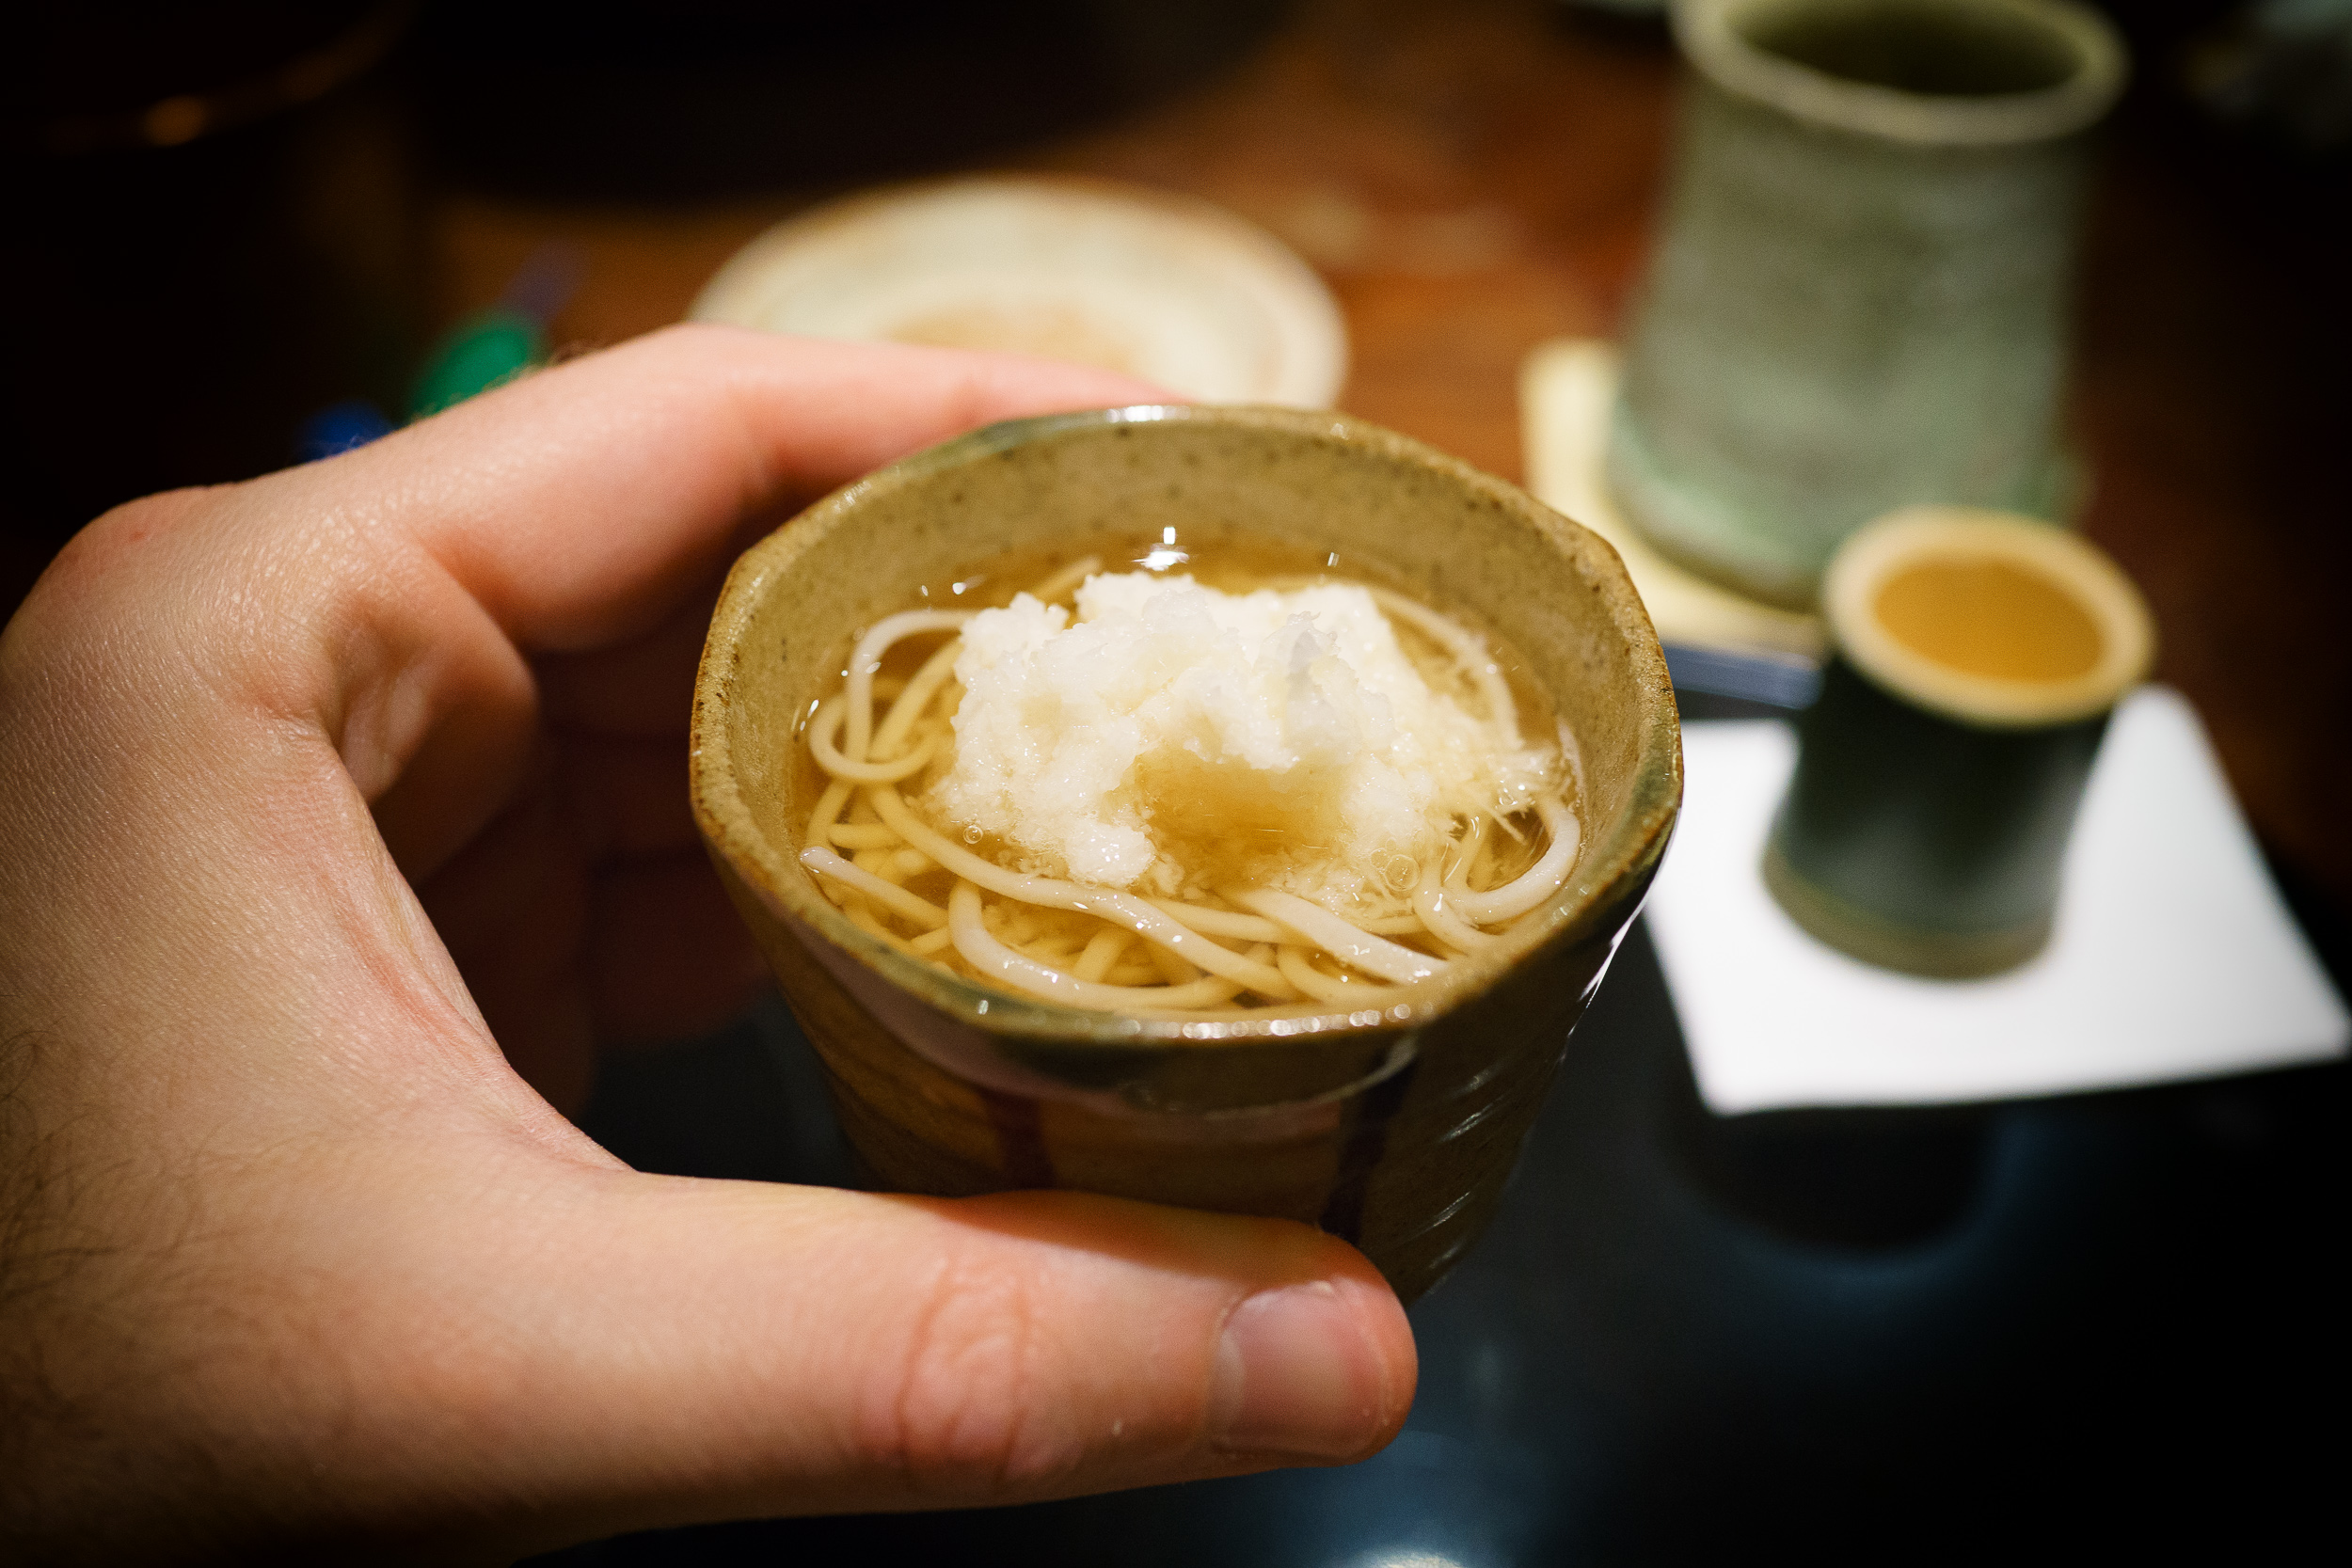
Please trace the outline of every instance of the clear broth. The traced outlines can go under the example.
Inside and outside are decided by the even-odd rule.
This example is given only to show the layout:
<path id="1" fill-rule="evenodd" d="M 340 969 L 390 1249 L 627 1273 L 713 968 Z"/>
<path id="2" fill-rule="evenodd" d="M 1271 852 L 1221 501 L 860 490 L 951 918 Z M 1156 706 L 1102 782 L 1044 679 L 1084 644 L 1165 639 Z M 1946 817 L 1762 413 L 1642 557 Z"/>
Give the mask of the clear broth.
<path id="1" fill-rule="evenodd" d="M 1171 529 L 1155 535 L 1104 535 L 1064 546 L 1000 552 L 941 578 L 922 582 L 898 610 L 1002 608 L 1089 555 L 1100 558 L 1103 572 L 1143 570 L 1191 578 L 1201 585 L 1232 594 L 1327 582 L 1380 586 L 1406 595 L 1483 636 L 1514 697 L 1521 735 L 1530 745 L 1556 744 L 1561 736 L 1556 707 L 1534 680 L 1526 663 L 1506 642 L 1455 607 L 1438 603 L 1377 564 L 1338 553 L 1226 534 L 1196 546 Z M 1401 643 L 1433 690 L 1451 693 L 1476 711 L 1477 700 L 1450 656 L 1411 625 L 1391 618 Z M 1237 848 L 1232 864 L 1213 868 L 1220 878 L 1247 881 L 1252 863 L 1263 864 L 1264 836 L 1281 833 L 1279 803 L 1270 801 L 1265 821 L 1232 823 Z M 1496 837 L 1489 876 L 1496 886 L 1519 875 L 1539 858 L 1547 842 L 1540 827 L 1524 817 L 1512 821 L 1523 832 L 1516 843 Z M 949 633 L 909 636 L 887 652 L 878 675 L 910 678 Z M 794 821 L 802 823 L 829 781 L 802 743 L 794 746 Z M 934 827 L 999 864 L 1011 867 L 1017 860 L 1001 842 L 962 833 L 953 825 L 933 821 Z M 1573 747 L 1562 760 L 1562 797 L 1572 812 L 1580 810 Z M 903 788 L 908 806 L 928 819 L 921 794 L 934 773 L 927 768 Z M 839 689 L 812 694 L 794 727 L 796 741 L 821 699 Z M 1195 841 L 1204 836 L 1198 823 L 1170 825 Z M 848 679 L 846 645 L 836 681 Z M 923 877 L 908 885 L 926 892 Z"/>
<path id="2" fill-rule="evenodd" d="M 2044 576 L 2020 564 L 1998 559 L 1933 558 L 1908 563 L 1879 586 L 1872 609 L 1888 634 L 1926 658 L 1965 674 L 1999 680 L 2053 683 L 2078 678 L 2097 667 L 2105 646 L 2098 623 L 2073 594 Z"/>

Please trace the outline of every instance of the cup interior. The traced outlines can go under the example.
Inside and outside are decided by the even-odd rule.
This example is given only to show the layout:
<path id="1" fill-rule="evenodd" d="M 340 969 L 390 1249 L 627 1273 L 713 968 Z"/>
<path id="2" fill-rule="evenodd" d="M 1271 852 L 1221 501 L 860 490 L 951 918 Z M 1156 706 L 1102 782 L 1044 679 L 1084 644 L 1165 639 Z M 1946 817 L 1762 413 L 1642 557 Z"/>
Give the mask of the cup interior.
<path id="1" fill-rule="evenodd" d="M 2106 112 L 2122 90 L 2128 68 L 2122 41 L 2097 10 L 2070 0 L 1677 0 L 1672 14 L 1677 41 L 1701 75 L 1738 100 L 1772 108 L 1809 126 L 1842 131 L 1883 142 L 1950 149 L 2015 147 L 2058 140 L 2088 128 Z"/>
<path id="2" fill-rule="evenodd" d="M 1970 97 L 2036 92 L 2058 87 L 2086 69 L 2084 51 L 2073 36 L 2026 8 L 1957 0 L 1806 0 L 1758 7 L 1736 20 L 1734 27 L 1755 48 L 1841 81 L 1929 96 Z"/>
<path id="3" fill-rule="evenodd" d="M 1979 727 L 2030 728 L 2072 722 L 2108 709 L 2148 673 L 2155 647 L 2153 618 L 2137 591 L 2110 559 L 2080 536 L 2020 515 L 1974 508 L 1923 506 L 1903 509 L 1859 531 L 1842 546 L 1824 578 L 1823 610 L 1841 654 L 1877 685 L 1910 703 Z"/>
<path id="4" fill-rule="evenodd" d="M 698 818 L 713 849 L 761 901 L 932 1006 L 988 1032 L 1098 1044 L 1395 1032 L 1451 1009 L 1540 948 L 1581 935 L 1614 914 L 1661 853 L 1680 793 L 1678 731 L 1668 674 L 1645 611 L 1607 544 L 1514 488 L 1398 436 L 1339 416 L 1270 408 L 1169 407 L 1114 410 L 1011 422 L 934 448 L 834 494 L 747 552 L 728 579 L 707 646 L 695 701 L 692 791 Z M 1511 647 L 1573 734 L 1583 840 L 1569 884 L 1486 954 L 1407 990 L 1407 1001 L 1366 1016 L 1307 1002 L 1217 1021 L 1136 1020 L 1033 1001 L 980 986 L 898 951 L 850 924 L 796 862 L 817 784 L 798 763 L 799 727 L 815 699 L 839 687 L 849 648 L 863 627 L 909 605 L 918 586 L 1002 553 L 1129 540 L 1168 528 L 1187 541 L 1257 539 L 1336 555 L 1340 570 L 1395 585 Z"/>

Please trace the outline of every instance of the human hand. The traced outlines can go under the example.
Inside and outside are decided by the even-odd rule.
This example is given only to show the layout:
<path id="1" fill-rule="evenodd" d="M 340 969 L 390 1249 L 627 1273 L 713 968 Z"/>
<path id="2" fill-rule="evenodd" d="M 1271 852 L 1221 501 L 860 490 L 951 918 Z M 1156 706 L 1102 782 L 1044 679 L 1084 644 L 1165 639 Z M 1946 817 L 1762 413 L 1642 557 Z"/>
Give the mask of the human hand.
<path id="1" fill-rule="evenodd" d="M 756 970 L 694 842 L 683 781 L 686 702 L 711 592 L 738 548 L 813 498 L 903 451 L 993 419 L 1148 396 L 1122 379 L 1041 363 L 679 329 L 536 375 L 351 454 L 236 486 L 158 497 L 110 513 L 70 546 L 0 638 L 0 1543 L 34 1559 L 201 1558 L 326 1546 L 493 1559 L 614 1530 L 704 1518 L 999 1503 L 1366 1455 L 1391 1437 L 1411 1401 L 1415 1361 L 1401 1307 L 1359 1254 L 1309 1228 L 1050 1193 L 948 1201 L 634 1174 L 558 1115 L 584 1096 L 595 1039 L 688 1032 L 740 1006 Z"/>

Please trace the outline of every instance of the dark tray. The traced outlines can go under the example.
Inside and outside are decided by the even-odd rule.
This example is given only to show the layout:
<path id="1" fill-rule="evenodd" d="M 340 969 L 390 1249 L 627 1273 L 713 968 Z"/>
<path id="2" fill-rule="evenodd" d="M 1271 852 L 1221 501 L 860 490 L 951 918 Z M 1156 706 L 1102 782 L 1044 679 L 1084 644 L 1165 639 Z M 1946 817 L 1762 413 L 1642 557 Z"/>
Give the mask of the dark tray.
<path id="1" fill-rule="evenodd" d="M 2337 1065 L 2196 1085 L 1953 1109 L 1711 1116 L 1697 1101 L 1675 1014 L 1647 932 L 1638 922 L 1577 1035 L 1495 1227 L 1454 1275 L 1413 1309 L 1422 1382 L 1406 1432 L 1367 1463 L 992 1511 L 740 1523 L 626 1536 L 539 1559 L 564 1564 L 951 1562 L 1282 1565 L 1286 1568 L 1497 1568 L 1526 1563 L 1711 1561 L 1752 1551 L 1812 1561 L 2042 1556 L 2206 1541 L 2241 1559 L 2279 1555 L 2265 1544 L 2332 1528 L 2336 1449 L 2305 1433 L 2333 1429 L 2343 1389 L 2344 1307 L 2330 1264 L 2344 1236 L 2344 1069 Z M 669 1053 L 612 1064 L 583 1125 L 640 1169 L 846 1185 L 850 1172 L 810 1051 L 783 1007 L 771 1003 L 739 1027 Z M 1669 650 L 1687 720 L 1787 716 L 1811 697 L 1805 668 Z"/>

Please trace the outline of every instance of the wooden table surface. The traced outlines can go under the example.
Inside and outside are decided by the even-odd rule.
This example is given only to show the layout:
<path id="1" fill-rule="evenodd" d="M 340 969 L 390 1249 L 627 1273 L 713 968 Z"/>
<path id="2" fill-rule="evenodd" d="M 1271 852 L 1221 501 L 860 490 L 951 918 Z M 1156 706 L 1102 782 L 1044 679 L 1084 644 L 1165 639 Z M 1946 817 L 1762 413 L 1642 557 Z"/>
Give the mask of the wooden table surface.
<path id="1" fill-rule="evenodd" d="M 1354 360 L 1341 405 L 1514 479 L 1521 477 L 1516 377 L 1527 349 L 1550 336 L 1613 334 L 1639 275 L 1668 146 L 1677 68 L 1660 37 L 1569 25 L 1535 0 L 1317 0 L 1208 84 L 1105 126 L 990 166 L 1095 174 L 1197 194 L 1232 208 L 1284 238 L 1323 273 L 1343 304 Z M 2352 245 L 2317 217 L 2344 188 L 2202 133 L 2153 90 L 2127 105 L 2109 137 L 2086 243 L 2073 420 L 2096 484 L 2084 525 L 2138 580 L 2155 607 L 2163 641 L 2158 673 L 2198 705 L 2257 830 L 2298 889 L 2352 910 L 2352 647 L 2338 630 L 2352 559 L 2352 492 L 2338 460 L 2352 325 Z M 538 206 L 462 195 L 443 196 L 432 214 L 433 302 L 443 321 L 493 300 L 528 256 L 551 240 L 572 245 L 584 265 L 579 288 L 551 327 L 561 344 L 607 344 L 679 319 L 709 273 L 764 227 L 828 192 L 657 211 Z"/>

